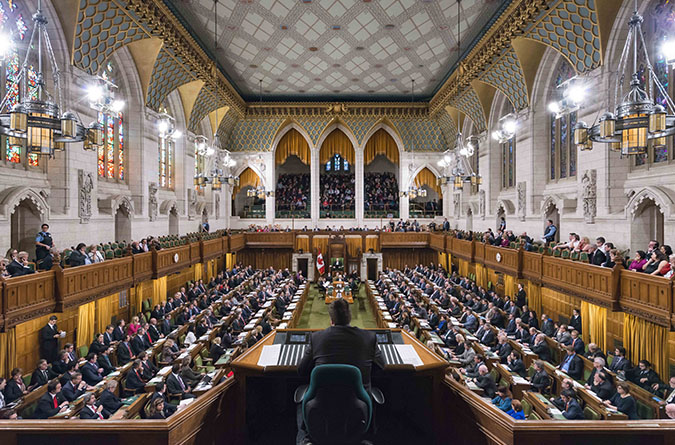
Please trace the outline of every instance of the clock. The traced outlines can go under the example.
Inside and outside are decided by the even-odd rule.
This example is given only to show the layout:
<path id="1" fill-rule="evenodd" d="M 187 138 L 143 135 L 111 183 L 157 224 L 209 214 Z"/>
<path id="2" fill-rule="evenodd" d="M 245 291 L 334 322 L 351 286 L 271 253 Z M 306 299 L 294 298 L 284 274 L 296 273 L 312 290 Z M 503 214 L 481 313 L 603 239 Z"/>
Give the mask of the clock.
<path id="1" fill-rule="evenodd" d="M 502 258 L 501 253 L 497 252 L 496 255 L 496 260 L 497 262 L 501 262 Z"/>
<path id="2" fill-rule="evenodd" d="M 175 253 L 173 257 L 173 259 L 174 263 L 178 263 L 179 259 L 179 254 L 177 253 Z"/>

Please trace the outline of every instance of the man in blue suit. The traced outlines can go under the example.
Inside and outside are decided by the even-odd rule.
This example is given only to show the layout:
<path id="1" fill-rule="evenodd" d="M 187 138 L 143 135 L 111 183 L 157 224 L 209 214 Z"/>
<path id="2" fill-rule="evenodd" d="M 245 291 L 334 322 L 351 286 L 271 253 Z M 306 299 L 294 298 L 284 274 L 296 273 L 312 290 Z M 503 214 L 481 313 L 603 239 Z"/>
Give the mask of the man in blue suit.
<path id="1" fill-rule="evenodd" d="M 565 405 L 565 409 L 562 414 L 566 419 L 571 420 L 583 420 L 584 418 L 583 412 L 579 404 L 576 399 L 576 396 L 573 390 L 567 389 L 569 390 L 563 390 L 561 394 L 561 398 Z"/>

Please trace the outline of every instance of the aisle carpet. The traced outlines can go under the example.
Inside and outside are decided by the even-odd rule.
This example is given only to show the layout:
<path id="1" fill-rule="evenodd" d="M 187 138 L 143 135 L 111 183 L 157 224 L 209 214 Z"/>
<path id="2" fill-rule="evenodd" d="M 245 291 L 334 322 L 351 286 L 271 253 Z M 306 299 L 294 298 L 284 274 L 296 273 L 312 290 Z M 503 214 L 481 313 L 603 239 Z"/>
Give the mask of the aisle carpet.
<path id="1" fill-rule="evenodd" d="M 312 284 L 309 291 L 308 298 L 306 302 L 300 319 L 297 328 L 304 329 L 322 329 L 330 326 L 330 319 L 328 313 L 328 306 L 325 302 L 323 296 L 319 294 L 317 286 Z M 378 328 L 370 306 L 368 303 L 364 285 L 360 285 L 358 294 L 350 307 L 352 316 L 352 325 L 362 328 Z"/>

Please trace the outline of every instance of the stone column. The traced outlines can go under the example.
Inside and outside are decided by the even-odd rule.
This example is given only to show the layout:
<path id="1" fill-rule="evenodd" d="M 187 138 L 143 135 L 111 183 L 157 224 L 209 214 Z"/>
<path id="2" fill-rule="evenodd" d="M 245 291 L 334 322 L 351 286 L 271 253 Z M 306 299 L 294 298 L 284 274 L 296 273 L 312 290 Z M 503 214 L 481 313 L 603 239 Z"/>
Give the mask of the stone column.
<path id="1" fill-rule="evenodd" d="M 311 153 L 310 176 L 311 202 L 311 211 L 312 227 L 316 227 L 318 223 L 320 212 L 319 213 L 320 205 L 320 176 L 319 153 L 317 149 L 313 149 Z"/>
<path id="2" fill-rule="evenodd" d="M 363 226 L 364 212 L 364 177 L 363 150 L 361 147 L 357 148 L 355 146 L 355 165 L 354 163 L 355 171 L 355 208 L 356 226 Z"/>

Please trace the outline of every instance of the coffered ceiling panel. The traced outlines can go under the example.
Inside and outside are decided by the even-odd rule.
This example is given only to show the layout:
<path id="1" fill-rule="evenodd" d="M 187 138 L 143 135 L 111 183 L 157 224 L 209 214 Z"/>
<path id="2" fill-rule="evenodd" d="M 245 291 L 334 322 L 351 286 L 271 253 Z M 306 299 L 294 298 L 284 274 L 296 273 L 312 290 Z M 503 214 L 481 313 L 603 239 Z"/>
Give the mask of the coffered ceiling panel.
<path id="1" fill-rule="evenodd" d="M 217 58 L 221 68 L 246 100 L 256 100 L 259 94 L 259 80 L 262 79 L 262 96 L 267 100 L 350 99 L 405 100 L 410 98 L 411 78 L 415 79 L 416 99 L 429 98 L 444 80 L 458 59 L 457 32 L 457 0 L 218 0 L 218 41 Z M 207 52 L 214 54 L 214 0 L 164 0 Z M 462 53 L 483 32 L 511 1 L 509 0 L 461 0 Z"/>

